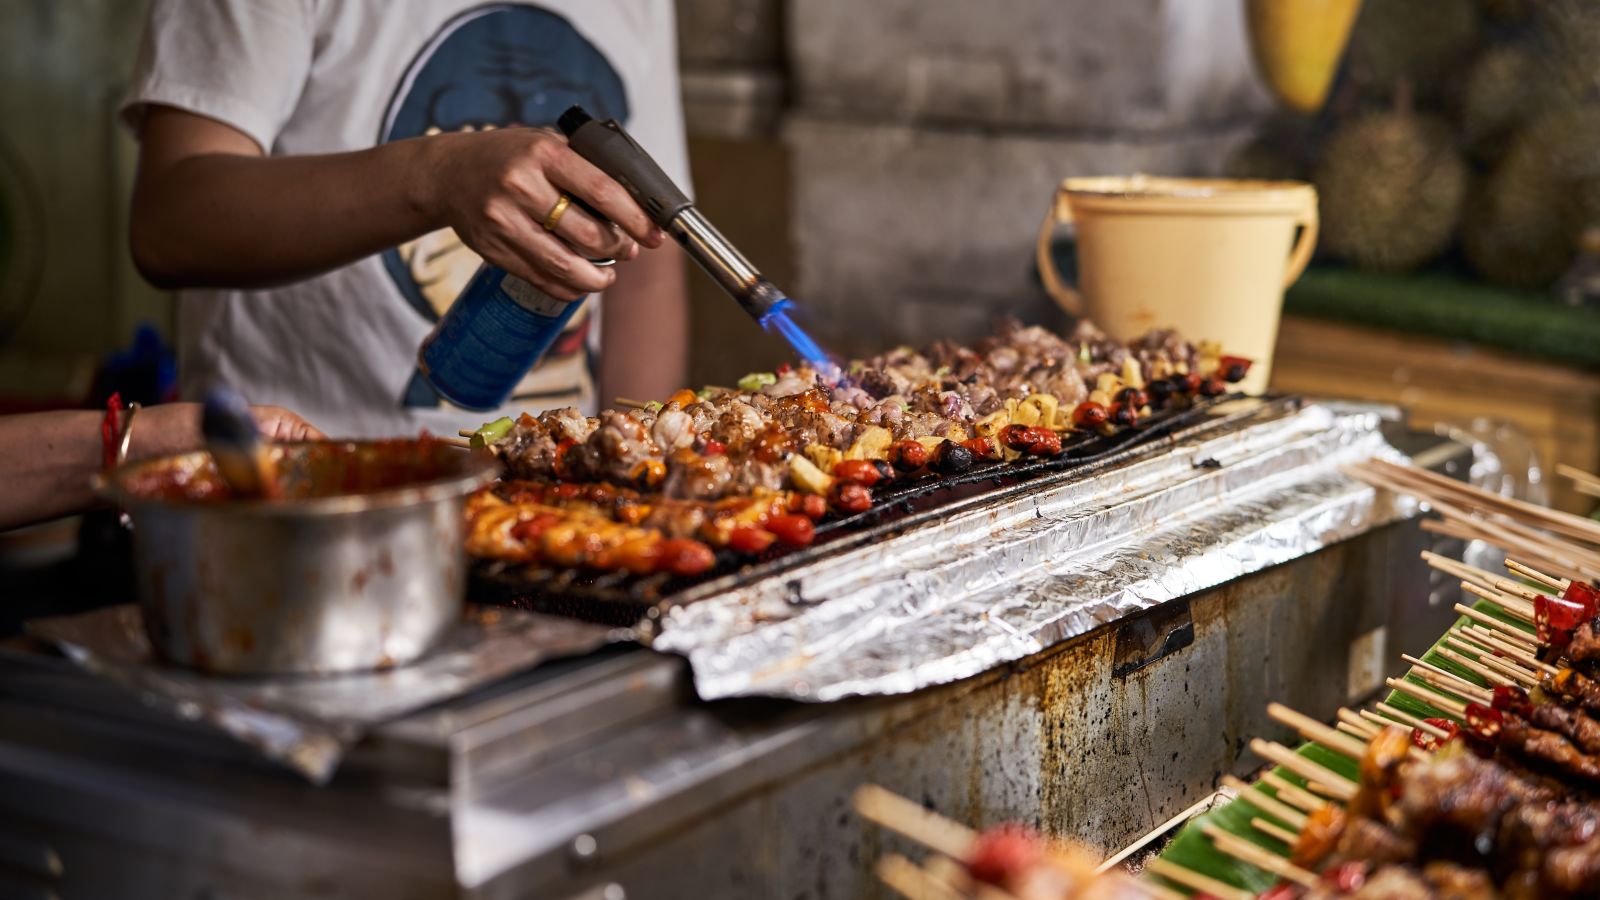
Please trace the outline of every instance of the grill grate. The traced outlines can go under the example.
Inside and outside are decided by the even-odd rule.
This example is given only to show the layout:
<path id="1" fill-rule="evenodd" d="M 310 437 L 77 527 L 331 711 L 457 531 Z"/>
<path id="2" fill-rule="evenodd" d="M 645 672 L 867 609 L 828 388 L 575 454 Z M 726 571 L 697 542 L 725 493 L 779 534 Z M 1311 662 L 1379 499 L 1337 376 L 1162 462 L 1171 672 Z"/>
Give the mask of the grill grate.
<path id="1" fill-rule="evenodd" d="M 730 589 L 798 567 L 842 547 L 850 536 L 883 531 L 918 512 L 937 508 L 962 498 L 994 492 L 1068 472 L 1087 474 L 1111 464 L 1129 453 L 1164 441 L 1175 442 L 1188 431 L 1205 423 L 1217 405 L 1243 396 L 1233 393 L 1199 402 L 1189 408 L 1159 413 L 1131 428 L 1110 436 L 1080 436 L 1065 444 L 1060 455 L 1049 458 L 1026 458 L 1010 462 L 988 460 L 959 475 L 925 478 L 874 492 L 874 506 L 865 512 L 826 519 L 817 526 L 816 543 L 802 549 L 774 549 L 754 558 L 722 550 L 712 571 L 689 579 L 660 574 L 638 578 L 621 572 L 598 573 L 491 562 L 474 565 L 471 589 L 475 600 L 622 626 L 657 616 L 665 605 L 689 602 L 713 592 Z"/>

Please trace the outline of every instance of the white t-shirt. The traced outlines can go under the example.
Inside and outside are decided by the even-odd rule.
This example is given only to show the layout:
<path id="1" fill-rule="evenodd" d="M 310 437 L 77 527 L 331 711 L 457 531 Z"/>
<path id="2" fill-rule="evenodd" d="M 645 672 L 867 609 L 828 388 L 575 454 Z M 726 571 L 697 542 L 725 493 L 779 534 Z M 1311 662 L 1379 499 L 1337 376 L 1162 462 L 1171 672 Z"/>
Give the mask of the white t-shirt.
<path id="1" fill-rule="evenodd" d="M 598 118 L 616 117 L 687 192 L 689 185 L 677 75 L 673 0 L 554 0 L 486 4 L 469 0 L 155 0 L 122 116 L 136 130 L 148 103 L 172 106 L 222 121 L 249 135 L 271 155 L 323 154 L 369 148 L 383 142 L 437 132 L 514 125 L 551 125 L 569 105 L 580 104 Z M 479 265 L 479 260 L 447 228 L 318 277 L 270 290 L 190 290 L 180 293 L 178 332 L 181 382 L 188 397 L 220 378 L 235 385 L 253 402 L 289 406 L 334 435 L 360 437 L 414 434 L 420 427 L 448 435 L 486 419 L 442 402 L 416 370 L 418 346 Z M 599 336 L 599 297 L 591 297 L 566 334 L 518 387 L 505 413 L 575 404 L 592 412 L 595 402 L 592 368 Z"/>

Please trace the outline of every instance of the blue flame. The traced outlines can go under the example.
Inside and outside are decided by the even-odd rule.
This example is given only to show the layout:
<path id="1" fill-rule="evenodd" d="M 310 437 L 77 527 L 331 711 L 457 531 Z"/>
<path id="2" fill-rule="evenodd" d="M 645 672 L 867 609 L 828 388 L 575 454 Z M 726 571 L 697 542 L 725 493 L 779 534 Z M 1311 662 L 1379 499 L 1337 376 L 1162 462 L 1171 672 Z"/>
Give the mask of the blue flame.
<path id="1" fill-rule="evenodd" d="M 784 298 L 776 303 L 760 320 L 760 325 L 769 332 L 775 331 L 785 338 L 800 358 L 819 370 L 827 371 L 835 367 L 830 357 L 804 329 L 790 317 L 789 312 L 794 304 L 790 299 Z"/>

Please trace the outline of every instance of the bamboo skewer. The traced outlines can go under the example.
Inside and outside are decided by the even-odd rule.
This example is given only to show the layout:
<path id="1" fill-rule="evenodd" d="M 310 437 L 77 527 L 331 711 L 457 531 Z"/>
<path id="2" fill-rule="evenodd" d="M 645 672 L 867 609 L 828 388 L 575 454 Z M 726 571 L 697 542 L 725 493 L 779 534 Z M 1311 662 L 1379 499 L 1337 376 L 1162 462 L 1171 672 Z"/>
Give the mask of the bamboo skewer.
<path id="1" fill-rule="evenodd" d="M 905 836 L 943 855 L 958 859 L 965 858 L 970 852 L 977 837 L 976 833 L 965 826 L 937 814 L 910 800 L 875 785 L 867 784 L 857 790 L 854 799 L 855 810 L 866 819 Z"/>
<path id="2" fill-rule="evenodd" d="M 1570 580 L 1556 578 L 1508 557 L 1505 561 L 1505 566 L 1510 570 L 1529 579 L 1540 582 L 1559 592 L 1564 592 L 1570 585 Z"/>
<path id="3" fill-rule="evenodd" d="M 470 441 L 466 439 L 447 436 L 440 436 L 436 439 L 448 445 L 464 449 L 470 449 Z"/>
<path id="4" fill-rule="evenodd" d="M 1508 613 L 1526 622 L 1534 622 L 1535 612 L 1532 604 L 1517 598 L 1502 594 L 1494 590 L 1482 588 L 1470 582 L 1464 581 L 1460 584 L 1463 589 L 1482 598 L 1498 604 Z"/>
<path id="5" fill-rule="evenodd" d="M 1250 822 L 1251 827 L 1285 844 L 1292 846 L 1296 843 L 1298 835 L 1279 826 L 1266 819 L 1258 818 L 1252 818 Z"/>
<path id="6" fill-rule="evenodd" d="M 1434 652 L 1456 664 L 1473 672 L 1493 685 L 1513 683 L 1517 680 L 1512 676 L 1489 668 L 1480 662 L 1446 646 L 1440 646 L 1435 648 Z"/>
<path id="7" fill-rule="evenodd" d="M 1455 611 L 1480 624 L 1503 634 L 1510 639 L 1533 646 L 1537 644 L 1537 639 L 1535 635 L 1464 604 L 1457 603 L 1454 607 Z"/>
<path id="8" fill-rule="evenodd" d="M 1319 882 L 1316 874 L 1295 865 L 1284 858 L 1266 849 L 1228 832 L 1210 823 L 1202 823 L 1200 829 L 1213 843 L 1219 851 L 1269 872 L 1307 887 L 1315 887 Z"/>
<path id="9" fill-rule="evenodd" d="M 1358 741 L 1312 718 L 1279 703 L 1270 703 L 1267 708 L 1269 717 L 1280 723 L 1295 729 L 1303 738 L 1313 741 L 1333 751 L 1358 760 L 1366 750 L 1366 742 Z"/>
<path id="10" fill-rule="evenodd" d="M 1418 729 L 1438 739 L 1443 740 L 1449 738 L 1449 732 L 1386 703 L 1377 703 L 1376 708 L 1382 715 L 1403 726 Z"/>
<path id="11" fill-rule="evenodd" d="M 1420 681 L 1426 686 L 1437 692 L 1442 696 L 1446 695 L 1460 704 L 1464 714 L 1466 703 L 1473 702 L 1483 702 L 1482 697 L 1474 692 L 1468 692 L 1458 686 L 1449 679 L 1443 678 L 1430 670 L 1414 667 L 1405 674 Z"/>
<path id="12" fill-rule="evenodd" d="M 1536 655 L 1527 647 L 1518 645 L 1504 638 L 1501 633 L 1471 626 L 1456 630 L 1463 633 L 1460 637 L 1482 645 L 1498 658 L 1513 660 L 1537 672 L 1547 672 L 1552 674 L 1558 669 L 1538 659 Z"/>
<path id="13" fill-rule="evenodd" d="M 1393 689 L 1426 703 L 1459 720 L 1465 720 L 1465 704 L 1402 678 L 1388 678 L 1385 683 Z"/>
<path id="14" fill-rule="evenodd" d="M 1273 772 L 1269 771 L 1261 775 L 1260 782 L 1275 789 L 1278 798 L 1308 813 L 1314 812 L 1327 805 L 1328 801 L 1309 792 Z"/>
<path id="15" fill-rule="evenodd" d="M 615 405 L 635 409 L 643 409 L 649 406 L 649 402 L 625 397 L 616 397 L 613 401 Z"/>
<path id="16" fill-rule="evenodd" d="M 1492 586 L 1503 593 L 1518 597 L 1531 602 L 1536 602 L 1542 599 L 1547 599 L 1552 595 L 1548 592 L 1539 591 L 1529 588 L 1524 585 L 1506 578 L 1496 578 Z"/>
<path id="17" fill-rule="evenodd" d="M 1464 634 L 1452 634 L 1446 638 L 1446 643 L 1466 651 L 1475 651 L 1482 664 L 1515 677 L 1536 684 L 1546 672 L 1553 673 L 1555 669 L 1518 649 L 1501 644 L 1490 634 L 1475 630 Z M 1473 644 L 1484 648 L 1479 650 Z"/>
<path id="18" fill-rule="evenodd" d="M 1347 801 L 1355 796 L 1357 786 L 1353 781 L 1313 761 L 1300 756 L 1282 745 L 1253 737 L 1249 745 L 1256 754 L 1287 769 L 1312 783 L 1321 782 L 1335 799 Z"/>
<path id="19" fill-rule="evenodd" d="M 963 900 L 962 894 L 909 859 L 898 854 L 891 853 L 880 858 L 876 866 L 878 877 L 888 886 L 910 900 Z"/>
<path id="20" fill-rule="evenodd" d="M 1380 733 L 1381 729 L 1359 715 L 1355 712 L 1346 708 L 1342 708 L 1337 712 L 1340 723 L 1362 731 L 1365 735 L 1364 739 L 1369 741 L 1373 737 Z"/>
<path id="21" fill-rule="evenodd" d="M 1278 819 L 1297 831 L 1305 826 L 1307 819 L 1306 815 L 1291 808 L 1280 798 L 1268 795 L 1259 789 L 1259 785 L 1251 785 L 1231 775 L 1222 777 L 1221 783 L 1237 792 L 1238 798 L 1261 811 Z"/>
<path id="22" fill-rule="evenodd" d="M 1471 581 L 1487 588 L 1492 586 L 1495 577 L 1494 573 L 1487 571 L 1430 551 L 1422 551 L 1421 556 L 1431 567 L 1466 581 Z"/>
<path id="23" fill-rule="evenodd" d="M 1482 687 L 1454 673 L 1426 662 L 1408 654 L 1402 654 L 1402 659 L 1414 666 L 1410 674 L 1417 675 L 1435 686 L 1463 697 L 1485 703 L 1492 700 L 1492 691 Z"/>
<path id="24" fill-rule="evenodd" d="M 1346 721 L 1341 720 L 1335 723 L 1335 728 L 1342 733 L 1347 734 L 1359 740 L 1366 741 L 1370 740 L 1374 733 L 1370 730 Z"/>
<path id="25" fill-rule="evenodd" d="M 1149 872 L 1188 888 L 1209 894 L 1222 900 L 1254 900 L 1254 894 L 1160 858 L 1154 858 L 1146 864 L 1145 871 Z"/>
<path id="26" fill-rule="evenodd" d="M 1583 518 L 1528 502 L 1495 494 L 1427 469 L 1397 465 L 1383 460 L 1374 459 L 1367 465 L 1389 474 L 1401 481 L 1410 481 L 1425 489 L 1431 487 L 1434 494 L 1442 494 L 1484 507 L 1500 510 L 1500 515 L 1541 522 L 1548 531 L 1576 540 L 1600 544 L 1600 524 Z"/>

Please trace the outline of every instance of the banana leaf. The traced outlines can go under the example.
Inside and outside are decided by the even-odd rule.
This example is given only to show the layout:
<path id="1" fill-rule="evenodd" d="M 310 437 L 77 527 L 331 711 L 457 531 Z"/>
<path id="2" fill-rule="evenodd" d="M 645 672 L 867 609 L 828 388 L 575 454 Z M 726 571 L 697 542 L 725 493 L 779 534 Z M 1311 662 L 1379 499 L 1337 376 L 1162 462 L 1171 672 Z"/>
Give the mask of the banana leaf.
<path id="1" fill-rule="evenodd" d="M 1201 831 L 1201 825 L 1210 824 L 1286 857 L 1289 847 L 1251 827 L 1251 819 L 1262 818 L 1280 825 L 1284 824 L 1259 807 L 1249 804 L 1247 794 L 1190 821 L 1159 856 L 1162 860 L 1248 891 L 1260 893 L 1277 884 L 1277 876 L 1220 852 Z M 1352 779 L 1357 777 L 1357 761 L 1310 743 L 1305 743 L 1296 748 L 1296 753 Z M 1391 691 L 1384 702 L 1417 717 L 1449 717 L 1443 711 L 1397 691 Z M 1487 686 L 1486 680 L 1437 653 L 1448 632 L 1421 657 L 1426 662 L 1457 674 L 1476 684 Z M 1531 627 L 1509 615 L 1496 603 L 1480 599 L 1472 608 L 1531 633 Z M 1286 780 L 1303 787 L 1306 780 L 1280 767 L 1271 770 Z M 1195 892 L 1176 883 L 1149 875 L 1158 882 L 1187 895 Z M 1462 615 L 1451 627 L 1450 632 L 1472 622 Z M 1274 797 L 1277 792 L 1263 784 L 1253 788 Z"/>

